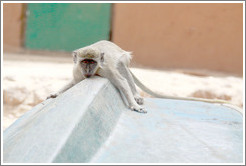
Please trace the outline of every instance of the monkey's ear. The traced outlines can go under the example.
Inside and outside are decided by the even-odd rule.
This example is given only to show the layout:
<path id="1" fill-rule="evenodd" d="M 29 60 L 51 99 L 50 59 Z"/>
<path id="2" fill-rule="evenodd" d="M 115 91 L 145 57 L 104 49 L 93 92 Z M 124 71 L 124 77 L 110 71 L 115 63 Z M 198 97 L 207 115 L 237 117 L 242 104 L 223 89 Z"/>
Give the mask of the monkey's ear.
<path id="1" fill-rule="evenodd" d="M 75 50 L 72 55 L 73 55 L 73 60 L 75 64 L 77 61 L 77 52 Z"/>
<path id="2" fill-rule="evenodd" d="M 104 52 L 101 53 L 101 57 L 100 61 L 103 62 L 104 62 Z"/>

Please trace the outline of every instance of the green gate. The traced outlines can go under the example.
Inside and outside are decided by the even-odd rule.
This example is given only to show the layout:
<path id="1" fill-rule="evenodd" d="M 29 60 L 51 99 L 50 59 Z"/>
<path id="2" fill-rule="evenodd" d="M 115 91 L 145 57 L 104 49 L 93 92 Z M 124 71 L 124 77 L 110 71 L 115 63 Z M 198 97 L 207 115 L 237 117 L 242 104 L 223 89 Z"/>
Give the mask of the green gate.
<path id="1" fill-rule="evenodd" d="M 26 48 L 41 50 L 50 50 L 71 51 L 76 49 L 93 43 L 99 40 L 105 39 L 108 40 L 110 33 L 111 9 L 111 3 L 94 3 L 92 4 L 84 3 L 31 3 L 27 7 L 27 19 L 25 44 Z"/>

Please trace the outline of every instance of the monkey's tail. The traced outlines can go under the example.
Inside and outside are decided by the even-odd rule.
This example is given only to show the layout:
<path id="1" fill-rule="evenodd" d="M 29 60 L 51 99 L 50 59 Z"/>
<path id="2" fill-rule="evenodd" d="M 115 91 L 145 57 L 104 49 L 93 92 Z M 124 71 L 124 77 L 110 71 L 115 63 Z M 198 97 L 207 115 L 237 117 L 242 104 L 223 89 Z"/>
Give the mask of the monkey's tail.
<path id="1" fill-rule="evenodd" d="M 229 104 L 229 102 L 224 100 L 217 100 L 201 98 L 184 97 L 178 97 L 163 95 L 159 94 L 155 92 L 154 92 L 147 87 L 139 81 L 139 79 L 130 71 L 132 75 L 135 82 L 138 86 L 140 88 L 147 93 L 154 97 L 161 98 L 169 99 L 182 100 L 183 100 L 200 101 L 212 103 L 225 103 Z"/>

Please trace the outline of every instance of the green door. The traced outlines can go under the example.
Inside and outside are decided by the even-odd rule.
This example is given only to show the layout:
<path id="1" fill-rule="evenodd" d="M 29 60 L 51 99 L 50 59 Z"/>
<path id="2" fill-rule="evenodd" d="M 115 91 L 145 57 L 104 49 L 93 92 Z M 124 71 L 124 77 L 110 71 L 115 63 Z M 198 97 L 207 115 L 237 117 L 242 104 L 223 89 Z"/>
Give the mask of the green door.
<path id="1" fill-rule="evenodd" d="M 35 3 L 29 3 L 27 9 L 27 20 L 26 31 L 25 46 L 30 49 L 45 50 L 71 51 L 76 49 L 93 43 L 99 40 L 106 39 L 108 41 L 110 33 L 111 7 L 111 3 L 101 3 L 103 4 L 96 3 L 92 4 L 78 3 L 80 4 L 72 3 L 41 3 L 43 4 Z"/>

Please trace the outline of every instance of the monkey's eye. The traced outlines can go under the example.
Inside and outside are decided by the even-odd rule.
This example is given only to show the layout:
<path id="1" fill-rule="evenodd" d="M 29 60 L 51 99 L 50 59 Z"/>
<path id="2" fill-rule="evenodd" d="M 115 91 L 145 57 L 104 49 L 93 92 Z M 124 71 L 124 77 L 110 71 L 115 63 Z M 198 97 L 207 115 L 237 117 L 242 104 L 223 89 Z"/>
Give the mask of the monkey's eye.
<path id="1" fill-rule="evenodd" d="M 89 64 L 93 64 L 97 62 L 91 59 L 84 59 L 84 60 L 80 62 L 88 64 L 89 62 Z"/>

